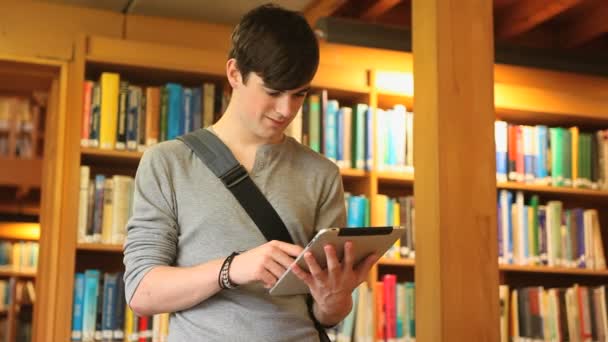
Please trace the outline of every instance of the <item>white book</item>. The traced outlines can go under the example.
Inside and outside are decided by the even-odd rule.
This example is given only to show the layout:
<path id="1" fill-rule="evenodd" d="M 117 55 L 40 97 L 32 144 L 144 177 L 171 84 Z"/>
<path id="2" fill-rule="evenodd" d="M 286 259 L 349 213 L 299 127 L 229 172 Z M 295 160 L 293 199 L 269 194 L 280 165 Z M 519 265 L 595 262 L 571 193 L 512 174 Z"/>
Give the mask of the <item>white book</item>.
<path id="1" fill-rule="evenodd" d="M 90 170 L 89 166 L 81 166 L 80 169 L 79 196 L 78 226 L 77 233 L 77 242 L 85 242 L 86 238 L 88 211 L 89 189 L 90 179 Z"/>

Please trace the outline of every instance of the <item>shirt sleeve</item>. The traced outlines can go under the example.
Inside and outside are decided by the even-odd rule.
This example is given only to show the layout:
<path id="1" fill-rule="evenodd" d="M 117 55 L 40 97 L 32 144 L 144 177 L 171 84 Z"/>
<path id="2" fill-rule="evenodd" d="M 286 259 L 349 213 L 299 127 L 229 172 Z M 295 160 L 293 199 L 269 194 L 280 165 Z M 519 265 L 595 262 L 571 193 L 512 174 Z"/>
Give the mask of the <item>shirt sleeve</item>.
<path id="1" fill-rule="evenodd" d="M 178 231 L 177 220 L 175 214 L 175 198 L 168 166 L 160 150 L 155 147 L 145 152 L 138 167 L 134 184 L 133 211 L 126 228 L 127 232 L 126 242 L 124 246 L 124 257 L 125 271 L 124 276 L 126 301 L 130 303 L 132 297 L 144 276 L 155 266 L 168 265 L 173 264 L 177 253 Z"/>
<path id="2" fill-rule="evenodd" d="M 326 185 L 322 195 L 319 208 L 317 210 L 317 218 L 315 226 L 315 232 L 325 228 L 336 227 L 346 227 L 346 211 L 342 178 L 338 169 L 336 166 L 332 175 L 328 179 L 330 180 Z"/>

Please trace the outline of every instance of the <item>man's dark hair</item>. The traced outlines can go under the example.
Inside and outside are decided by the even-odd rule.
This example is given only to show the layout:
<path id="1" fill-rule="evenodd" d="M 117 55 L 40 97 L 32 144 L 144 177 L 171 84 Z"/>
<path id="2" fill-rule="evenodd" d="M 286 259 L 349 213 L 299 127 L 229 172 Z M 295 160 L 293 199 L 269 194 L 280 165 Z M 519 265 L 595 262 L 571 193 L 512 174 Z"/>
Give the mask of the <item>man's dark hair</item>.
<path id="1" fill-rule="evenodd" d="M 256 8 L 244 15 L 232 34 L 232 47 L 228 58 L 235 58 L 243 79 L 246 83 L 250 72 L 254 72 L 263 79 L 266 86 L 275 90 L 288 90 L 297 88 L 310 82 L 316 73 L 319 61 L 319 48 L 316 36 L 305 19 L 300 13 L 284 9 L 273 4 L 267 4 Z"/>

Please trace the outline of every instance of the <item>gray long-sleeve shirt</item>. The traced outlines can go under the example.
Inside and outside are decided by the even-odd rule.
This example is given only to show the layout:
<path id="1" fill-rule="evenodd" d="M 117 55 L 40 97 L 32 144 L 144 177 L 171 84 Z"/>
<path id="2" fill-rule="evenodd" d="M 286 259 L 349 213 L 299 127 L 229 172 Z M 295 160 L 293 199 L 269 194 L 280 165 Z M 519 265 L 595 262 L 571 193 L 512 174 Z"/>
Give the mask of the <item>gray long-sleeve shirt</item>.
<path id="1" fill-rule="evenodd" d="M 228 256 L 233 251 L 249 250 L 266 242 L 265 238 L 241 206 L 220 180 L 208 169 L 188 147 L 181 142 L 174 140 L 155 145 L 144 153 L 136 174 L 133 214 L 127 225 L 127 240 L 124 251 L 126 300 L 130 301 L 141 280 L 153 267 L 161 265 L 192 266 Z M 250 176 L 278 213 L 297 244 L 305 246 L 320 228 L 345 226 L 345 211 L 342 181 L 336 165 L 288 137 L 278 144 L 264 145 L 258 148 Z M 195 306 L 171 315 L 169 341 L 318 341 L 318 335 L 308 315 L 304 295 L 279 297 L 270 296 L 261 284 L 249 284 L 233 290 L 223 290 Z"/>

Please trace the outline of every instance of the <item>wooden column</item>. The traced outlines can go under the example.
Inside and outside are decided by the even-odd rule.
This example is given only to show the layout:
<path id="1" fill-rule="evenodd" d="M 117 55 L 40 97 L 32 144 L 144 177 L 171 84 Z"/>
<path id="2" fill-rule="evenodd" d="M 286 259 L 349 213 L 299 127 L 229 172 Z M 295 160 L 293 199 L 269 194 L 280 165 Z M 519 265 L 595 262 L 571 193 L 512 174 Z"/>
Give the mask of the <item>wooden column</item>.
<path id="1" fill-rule="evenodd" d="M 413 36 L 415 103 L 415 142 L 416 266 L 415 270 L 417 341 L 424 342 L 451 341 L 499 341 L 499 332 L 495 165 L 493 129 L 494 116 L 493 95 L 493 45 L 492 0 L 413 0 Z"/>

